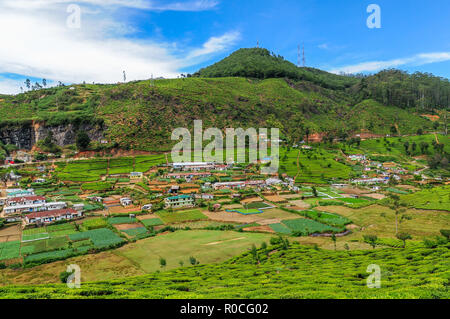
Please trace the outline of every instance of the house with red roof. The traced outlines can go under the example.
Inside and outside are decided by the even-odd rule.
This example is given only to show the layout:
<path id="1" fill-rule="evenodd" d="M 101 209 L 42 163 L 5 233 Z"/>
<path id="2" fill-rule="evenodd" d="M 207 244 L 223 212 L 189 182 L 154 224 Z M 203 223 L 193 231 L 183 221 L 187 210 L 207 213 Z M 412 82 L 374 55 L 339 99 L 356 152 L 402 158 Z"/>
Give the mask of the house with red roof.
<path id="1" fill-rule="evenodd" d="M 6 201 L 6 206 L 21 206 L 25 205 L 42 204 L 46 202 L 46 198 L 42 196 L 38 196 L 32 195 L 34 196 L 24 196 L 8 198 Z"/>

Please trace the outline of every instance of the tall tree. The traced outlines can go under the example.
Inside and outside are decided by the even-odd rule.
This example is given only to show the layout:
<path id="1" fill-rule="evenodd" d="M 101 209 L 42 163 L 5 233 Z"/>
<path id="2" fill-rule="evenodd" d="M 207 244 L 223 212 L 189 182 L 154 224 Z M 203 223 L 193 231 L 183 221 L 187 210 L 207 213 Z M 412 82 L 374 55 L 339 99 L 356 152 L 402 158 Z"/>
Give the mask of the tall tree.
<path id="1" fill-rule="evenodd" d="M 86 132 L 82 131 L 79 131 L 76 138 L 76 144 L 79 150 L 86 150 L 88 147 L 90 143 L 90 139 Z"/>

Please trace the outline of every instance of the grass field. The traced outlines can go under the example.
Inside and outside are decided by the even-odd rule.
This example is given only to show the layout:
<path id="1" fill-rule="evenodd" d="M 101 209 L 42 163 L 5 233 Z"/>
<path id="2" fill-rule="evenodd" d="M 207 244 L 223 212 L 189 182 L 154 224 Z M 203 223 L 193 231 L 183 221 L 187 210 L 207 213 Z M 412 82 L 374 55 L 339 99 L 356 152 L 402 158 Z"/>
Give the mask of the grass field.
<path id="1" fill-rule="evenodd" d="M 148 232 L 146 228 L 144 227 L 138 227 L 136 228 L 135 228 L 123 230 L 121 231 L 123 232 L 130 236 L 130 237 L 134 237 L 138 235 L 144 234 Z"/>
<path id="2" fill-rule="evenodd" d="M 361 239 L 363 234 L 375 234 L 379 237 L 386 237 L 395 238 L 395 215 L 394 211 L 386 207 L 378 205 L 371 206 L 358 209 L 354 209 L 342 206 L 327 206 L 315 208 L 318 210 L 336 213 L 349 219 L 355 224 L 363 228 L 362 231 L 355 230 L 351 236 L 346 236 L 347 241 L 356 238 Z M 399 222 L 398 227 L 399 231 L 408 233 L 412 235 L 413 239 L 422 239 L 425 237 L 430 237 L 439 235 L 441 229 L 450 229 L 450 215 L 446 212 L 409 209 L 398 217 Z M 402 218 L 403 215 L 408 218 Z"/>
<path id="3" fill-rule="evenodd" d="M 447 186 L 435 187 L 431 189 L 427 189 L 411 194 L 404 195 L 400 195 L 400 201 L 408 206 L 414 207 L 420 209 L 426 209 L 443 210 L 450 211 L 450 185 L 445 185 Z"/>
<path id="4" fill-rule="evenodd" d="M 246 208 L 242 208 L 227 210 L 227 212 L 236 212 L 243 215 L 248 215 L 261 214 L 263 211 L 259 209 L 252 209 L 248 208 L 244 207 Z"/>
<path id="5" fill-rule="evenodd" d="M 0 260 L 4 260 L 18 258 L 20 255 L 20 241 L 11 241 L 9 242 L 0 242 Z"/>
<path id="6" fill-rule="evenodd" d="M 272 207 L 272 206 L 266 203 L 262 202 L 254 202 L 244 205 L 245 208 L 252 209 L 261 209 L 268 208 Z"/>
<path id="7" fill-rule="evenodd" d="M 300 150 L 300 156 L 297 164 L 297 159 L 299 152 L 298 148 L 289 150 L 283 148 L 280 152 L 280 167 L 279 171 L 293 177 L 297 176 L 296 181 L 298 183 L 306 182 L 307 183 L 325 183 L 329 180 L 349 179 L 351 167 L 335 161 L 337 154 L 332 153 L 323 149 L 304 150 Z"/>
<path id="8" fill-rule="evenodd" d="M 308 217 L 325 224 L 333 226 L 342 227 L 352 222 L 351 220 L 340 215 L 326 212 L 321 212 L 314 210 L 309 210 L 304 212 Z"/>
<path id="9" fill-rule="evenodd" d="M 164 223 L 161 219 L 157 218 L 152 218 L 148 219 L 140 220 L 141 223 L 145 226 L 156 226 L 163 225 Z"/>
<path id="10" fill-rule="evenodd" d="M 192 230 L 193 231 L 179 231 L 162 236 L 146 239 L 142 241 L 128 245 L 117 250 L 116 253 L 131 260 L 133 262 L 139 264 L 140 268 L 147 272 L 170 269 L 180 267 L 179 261 L 183 261 L 185 266 L 189 266 L 189 257 L 193 256 L 202 264 L 213 263 L 223 261 L 251 248 L 252 244 L 260 245 L 264 241 L 268 242 L 271 236 L 267 234 L 241 233 L 237 232 Z M 161 257 L 167 260 L 167 265 L 164 269 L 160 266 L 159 259 Z"/>
<path id="11" fill-rule="evenodd" d="M 66 269 L 68 264 L 74 263 L 82 267 L 82 282 L 104 280 L 140 275 L 160 270 L 167 270 L 180 267 L 179 261 L 183 261 L 185 266 L 190 266 L 189 257 L 193 256 L 203 264 L 214 262 L 221 262 L 249 250 L 253 244 L 258 246 L 263 242 L 268 243 L 272 235 L 266 234 L 198 230 L 192 231 L 180 231 L 146 239 L 127 245 L 115 250 L 102 252 L 97 254 L 80 256 L 27 269 L 12 270 L 8 269 L 0 270 L 0 285 L 5 285 L 15 283 L 29 284 L 52 283 L 59 283 L 59 274 Z M 79 244 L 90 245 L 90 240 L 74 241 L 73 248 Z M 167 260 L 167 267 L 162 269 L 159 263 L 160 256 Z"/>
<path id="12" fill-rule="evenodd" d="M 88 219 L 84 221 L 83 220 L 82 226 L 84 229 L 89 230 L 107 227 L 108 223 L 106 219 L 104 218 L 95 218 L 93 219 Z"/>
<path id="13" fill-rule="evenodd" d="M 168 212 L 164 211 L 160 211 L 156 213 L 161 219 L 165 224 L 178 223 L 189 221 L 203 220 L 207 220 L 208 219 L 200 210 L 194 209 L 196 210 L 180 211 Z"/>
<path id="14" fill-rule="evenodd" d="M 333 232 L 338 232 L 342 231 L 342 228 L 334 227 L 317 222 L 309 219 L 299 218 L 300 219 L 284 220 L 283 219 L 282 224 L 283 224 L 294 232 L 300 232 L 303 236 L 316 233 Z"/>

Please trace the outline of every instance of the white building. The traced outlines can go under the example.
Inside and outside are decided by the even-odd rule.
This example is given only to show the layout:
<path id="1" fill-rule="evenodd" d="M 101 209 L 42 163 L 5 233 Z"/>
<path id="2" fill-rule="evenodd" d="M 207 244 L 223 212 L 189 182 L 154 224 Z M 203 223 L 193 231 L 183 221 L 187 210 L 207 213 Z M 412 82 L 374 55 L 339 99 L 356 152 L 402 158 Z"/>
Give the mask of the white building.
<path id="1" fill-rule="evenodd" d="M 45 197 L 41 196 L 22 196 L 20 197 L 13 197 L 7 198 L 5 202 L 7 207 L 8 206 L 19 206 L 37 204 L 42 204 L 46 202 L 46 201 Z"/>
<path id="2" fill-rule="evenodd" d="M 27 224 L 40 223 L 51 223 L 56 221 L 73 219 L 78 217 L 82 217 L 83 213 L 81 211 L 77 211 L 73 209 L 59 209 L 61 210 L 45 211 L 32 213 L 25 216 L 25 220 Z"/>
<path id="3" fill-rule="evenodd" d="M 21 189 L 7 189 L 6 192 L 6 194 L 8 198 L 15 197 L 27 196 L 31 196 L 35 195 L 34 190 L 32 189 L 23 190 Z"/>
<path id="4" fill-rule="evenodd" d="M 172 167 L 176 170 L 182 170 L 187 171 L 191 170 L 194 171 L 207 170 L 211 170 L 215 168 L 215 164 L 214 163 L 200 162 L 184 162 L 180 163 L 172 163 Z"/>
<path id="5" fill-rule="evenodd" d="M 141 172 L 131 172 L 129 177 L 131 178 L 129 179 L 142 179 L 143 177 L 143 173 Z"/>
<path id="6" fill-rule="evenodd" d="M 147 204 L 141 207 L 142 212 L 143 211 L 150 211 L 152 208 L 152 204 Z"/>
<path id="7" fill-rule="evenodd" d="M 75 209 L 77 211 L 82 211 L 84 210 L 84 206 L 86 206 L 82 203 L 78 203 L 80 204 L 75 204 L 73 205 L 73 209 Z"/>
<path id="8" fill-rule="evenodd" d="M 39 212 L 43 211 L 58 210 L 63 209 L 67 207 L 67 204 L 64 202 L 53 202 L 49 203 L 45 203 L 29 204 L 21 205 L 7 206 L 3 208 L 4 214 L 24 213 Z"/>
<path id="9" fill-rule="evenodd" d="M 120 201 L 121 205 L 124 206 L 129 206 L 133 204 L 132 200 L 129 198 L 121 198 Z"/>
<path id="10" fill-rule="evenodd" d="M 195 205 L 194 201 L 194 197 L 189 195 L 177 195 L 179 196 L 174 196 L 166 198 L 165 199 L 165 207 L 168 208 L 177 208 L 188 207 L 192 207 Z"/>

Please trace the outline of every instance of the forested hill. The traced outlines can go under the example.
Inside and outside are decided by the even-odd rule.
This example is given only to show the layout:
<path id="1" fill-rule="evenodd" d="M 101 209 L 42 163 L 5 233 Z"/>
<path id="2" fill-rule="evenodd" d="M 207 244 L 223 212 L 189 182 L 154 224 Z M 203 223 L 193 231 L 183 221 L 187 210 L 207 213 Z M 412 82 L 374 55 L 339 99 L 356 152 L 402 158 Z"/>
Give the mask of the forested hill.
<path id="1" fill-rule="evenodd" d="M 363 78 L 337 75 L 310 68 L 299 68 L 289 62 L 262 49 L 241 49 L 222 61 L 202 70 L 188 78 L 142 81 L 105 85 L 84 84 L 31 90 L 15 96 L 0 95 L 0 142 L 26 148 L 43 139 L 52 131 L 58 145 L 72 144 L 77 130 L 86 130 L 93 140 L 105 139 L 124 148 L 147 150 L 168 150 L 174 143 L 170 137 L 173 129 L 179 127 L 191 128 L 195 119 L 202 119 L 205 127 L 225 128 L 230 127 L 279 127 L 284 137 L 293 142 L 301 140 L 307 133 L 322 132 L 341 137 L 368 131 L 378 134 L 415 134 L 420 127 L 424 132 L 444 129 L 442 117 L 436 124 L 420 115 L 425 114 L 441 115 L 449 96 L 449 80 L 418 74 L 411 75 L 391 70 Z"/>
<path id="2" fill-rule="evenodd" d="M 311 82 L 325 88 L 340 89 L 347 88 L 358 83 L 357 79 L 350 77 L 339 76 L 316 69 L 310 68 L 301 68 L 296 66 L 282 57 L 269 52 L 267 49 L 259 48 L 251 48 L 249 49 L 240 49 L 221 61 L 203 69 L 194 74 L 194 76 L 203 77 L 242 77 L 263 79 L 272 78 L 287 78 L 298 81 L 303 80 Z"/>
<path id="3" fill-rule="evenodd" d="M 353 92 L 358 95 L 357 98 L 362 99 L 372 98 L 386 105 L 394 105 L 403 108 L 410 108 L 416 111 L 431 111 L 435 109 L 449 109 L 450 105 L 450 83 L 448 79 L 436 77 L 428 73 L 419 73 L 409 74 L 406 72 L 398 70 L 385 70 L 371 76 L 361 78 L 360 82 L 353 88 Z"/>
<path id="4" fill-rule="evenodd" d="M 228 77 L 233 76 L 263 79 L 272 78 L 287 78 L 298 81 L 308 81 L 325 88 L 337 90 L 347 89 L 347 93 L 358 103 L 366 99 L 373 99 L 385 105 L 391 105 L 403 108 L 414 108 L 418 111 L 431 111 L 435 109 L 444 109 L 450 107 L 450 80 L 419 72 L 412 74 L 395 69 L 385 70 L 370 76 L 360 75 L 337 75 L 313 68 L 298 67 L 281 56 L 270 53 L 267 49 L 257 48 L 249 49 L 240 49 L 221 61 L 199 71 L 193 76 L 204 77 Z"/>

